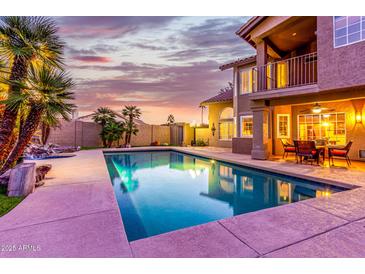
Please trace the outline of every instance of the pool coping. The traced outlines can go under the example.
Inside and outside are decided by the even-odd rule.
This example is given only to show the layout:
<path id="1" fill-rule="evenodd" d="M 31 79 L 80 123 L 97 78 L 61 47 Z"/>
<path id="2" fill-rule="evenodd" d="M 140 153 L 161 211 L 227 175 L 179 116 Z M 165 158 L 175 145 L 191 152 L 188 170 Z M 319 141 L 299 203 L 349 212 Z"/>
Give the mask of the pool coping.
<path id="1" fill-rule="evenodd" d="M 249 248 L 251 252 L 245 253 L 244 257 L 268 257 L 275 256 L 277 253 L 307 241 L 310 241 L 333 231 L 365 219 L 365 213 L 359 217 L 352 220 L 348 220 L 343 216 L 339 216 L 320 206 L 312 205 L 314 201 L 322 199 L 320 198 L 313 198 L 308 200 L 257 211 L 240 215 L 195 226 L 185 228 L 161 234 L 138 240 L 129 243 L 131 247 L 134 257 L 229 257 L 223 250 L 230 248 L 224 245 L 219 247 L 217 251 L 203 253 L 194 251 L 194 245 L 202 246 L 206 245 L 210 248 L 212 239 L 207 238 L 200 242 L 201 234 L 206 235 L 206 232 L 200 232 L 216 224 L 221 226 L 244 246 Z M 247 221 L 251 218 L 265 218 L 266 215 L 275 214 L 280 214 L 282 211 L 299 207 L 297 214 L 301 215 L 310 210 L 314 210 L 315 215 L 325 214 L 321 218 L 336 223 L 333 227 L 329 227 L 322 229 L 318 227 L 318 231 L 312 233 L 297 239 L 293 242 L 281 243 L 278 246 L 269 248 L 263 251 L 248 244 L 246 239 L 242 239 L 237 231 L 232 230 L 227 224 Z M 347 183 L 343 181 L 321 178 L 314 176 L 302 175 L 300 176 L 296 173 L 279 169 L 260 165 L 264 161 L 253 161 L 250 163 L 239 161 L 222 156 L 215 152 L 197 151 L 193 151 L 189 148 L 177 147 L 138 147 L 140 148 L 118 149 L 109 149 L 103 150 L 104 154 L 113 153 L 163 151 L 174 151 L 216 160 L 240 166 L 252 168 L 256 170 L 263 170 L 272 173 L 281 174 L 288 176 L 349 189 L 349 190 L 331 195 L 331 197 L 339 197 L 344 200 L 353 193 L 357 194 L 359 189 L 364 190 L 363 185 L 354 183 Z M 191 242 L 191 237 L 187 237 L 187 234 L 198 233 L 196 241 Z M 311 222 L 315 223 L 319 219 L 310 217 L 311 220 L 301 220 L 302 223 Z M 365 191 L 361 191 L 360 193 L 365 199 Z M 264 231 L 267 235 L 269 237 L 271 231 Z M 300 254 L 299 257 L 307 257 Z M 300 226 L 295 229 L 301 230 Z M 232 257 L 241 257 L 242 255 Z"/>

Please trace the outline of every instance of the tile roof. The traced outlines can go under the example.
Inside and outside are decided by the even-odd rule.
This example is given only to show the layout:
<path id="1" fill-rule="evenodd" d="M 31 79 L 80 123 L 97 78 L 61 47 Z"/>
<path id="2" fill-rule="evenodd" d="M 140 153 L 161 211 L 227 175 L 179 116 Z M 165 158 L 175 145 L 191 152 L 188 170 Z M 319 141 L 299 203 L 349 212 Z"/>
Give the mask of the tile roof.
<path id="1" fill-rule="evenodd" d="M 224 70 L 237 66 L 240 66 L 253 63 L 256 62 L 256 55 L 252 55 L 254 56 L 244 57 L 246 58 L 241 58 L 235 61 L 228 63 L 225 64 L 220 66 L 219 69 L 223 71 Z"/>
<path id="2" fill-rule="evenodd" d="M 214 103 L 229 102 L 233 100 L 233 90 L 229 90 L 218 94 L 202 102 L 201 103 L 200 105 L 210 104 Z"/>

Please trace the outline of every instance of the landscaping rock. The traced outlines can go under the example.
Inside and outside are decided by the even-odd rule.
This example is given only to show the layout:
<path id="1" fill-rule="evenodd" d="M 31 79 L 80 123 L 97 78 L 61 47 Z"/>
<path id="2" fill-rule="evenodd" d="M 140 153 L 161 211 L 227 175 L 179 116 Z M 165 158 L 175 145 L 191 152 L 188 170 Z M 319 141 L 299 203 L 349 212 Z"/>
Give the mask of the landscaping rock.
<path id="1" fill-rule="evenodd" d="M 31 193 L 34 192 L 36 179 L 36 163 L 24 163 L 17 166 L 10 171 L 10 176 L 8 186 L 8 191 L 7 195 L 10 197 L 22 197 L 26 196 Z"/>
<path id="2" fill-rule="evenodd" d="M 10 171 L 12 170 L 8 170 L 0 176 L 0 185 L 7 185 L 10 177 Z"/>
<path id="3" fill-rule="evenodd" d="M 44 182 L 42 182 L 44 179 L 46 174 L 51 170 L 52 166 L 53 165 L 48 164 L 46 165 L 42 165 L 36 168 L 36 185 L 34 186 L 38 187 L 44 184 Z"/>

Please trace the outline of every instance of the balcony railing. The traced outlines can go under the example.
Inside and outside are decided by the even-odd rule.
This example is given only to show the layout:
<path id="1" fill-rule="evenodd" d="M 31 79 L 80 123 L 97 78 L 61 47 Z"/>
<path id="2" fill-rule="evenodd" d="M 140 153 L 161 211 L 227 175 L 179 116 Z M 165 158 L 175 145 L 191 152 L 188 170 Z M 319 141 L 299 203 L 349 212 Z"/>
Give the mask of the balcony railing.
<path id="1" fill-rule="evenodd" d="M 257 92 L 271 90 L 308 85 L 317 83 L 317 52 L 312 53 L 287 59 L 275 62 L 272 62 L 260 67 L 253 68 L 252 75 L 252 91 Z"/>

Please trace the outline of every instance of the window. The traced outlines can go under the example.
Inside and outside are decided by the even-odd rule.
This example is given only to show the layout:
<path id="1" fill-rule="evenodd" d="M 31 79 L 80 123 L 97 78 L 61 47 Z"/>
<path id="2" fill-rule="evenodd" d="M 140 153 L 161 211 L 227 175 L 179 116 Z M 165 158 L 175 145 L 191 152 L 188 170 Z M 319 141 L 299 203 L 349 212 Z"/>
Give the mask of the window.
<path id="1" fill-rule="evenodd" d="M 365 16 L 334 16 L 334 47 L 338 47 L 347 45 L 355 43 L 361 41 L 365 41 Z"/>
<path id="2" fill-rule="evenodd" d="M 288 72 L 287 71 L 287 63 L 285 62 L 280 62 L 278 63 L 277 64 L 277 88 L 285 88 L 287 85 Z"/>
<path id="3" fill-rule="evenodd" d="M 252 138 L 253 134 L 253 116 L 251 115 L 245 115 L 247 116 L 242 116 L 240 117 L 241 123 L 241 137 L 248 138 Z"/>
<path id="4" fill-rule="evenodd" d="M 314 114 L 298 115 L 298 136 L 300 140 L 327 140 L 329 144 L 340 145 L 346 145 L 346 120 L 345 113 L 327 113 L 325 114 Z"/>
<path id="5" fill-rule="evenodd" d="M 288 114 L 278 114 L 277 117 L 277 138 L 290 138 L 290 115 Z"/>
<path id="6" fill-rule="evenodd" d="M 256 91 L 256 71 L 253 69 L 255 68 L 248 68 L 240 70 L 239 74 L 240 76 L 240 94 L 244 94 L 251 93 L 255 91 Z"/>
<path id="7" fill-rule="evenodd" d="M 220 140 L 231 140 L 234 135 L 234 125 L 233 112 L 233 108 L 232 108 L 229 107 L 222 110 L 219 120 L 219 135 L 218 135 Z"/>

